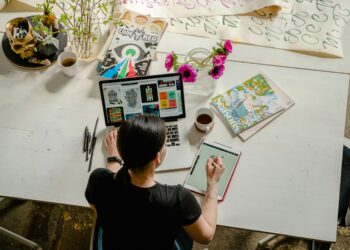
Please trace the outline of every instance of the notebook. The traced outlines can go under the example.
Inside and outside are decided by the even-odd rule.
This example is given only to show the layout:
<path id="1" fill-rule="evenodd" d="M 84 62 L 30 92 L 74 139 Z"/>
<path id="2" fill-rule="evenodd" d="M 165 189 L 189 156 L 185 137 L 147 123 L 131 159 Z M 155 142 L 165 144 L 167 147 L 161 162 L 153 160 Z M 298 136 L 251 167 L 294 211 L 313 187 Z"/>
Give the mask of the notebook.
<path id="1" fill-rule="evenodd" d="M 184 183 L 184 187 L 189 189 L 200 194 L 205 194 L 207 186 L 206 166 L 206 162 L 209 157 L 221 156 L 223 162 L 225 166 L 225 170 L 219 181 L 218 186 L 218 193 L 217 198 L 219 201 L 223 201 L 231 180 L 239 160 L 241 153 L 237 150 L 227 145 L 217 142 L 213 141 L 205 140 L 201 145 L 194 159 L 192 166 Z"/>
<path id="2" fill-rule="evenodd" d="M 282 104 L 284 105 L 284 109 L 269 117 L 259 123 L 258 123 L 246 130 L 238 134 L 239 138 L 245 141 L 247 140 L 256 133 L 263 128 L 269 123 L 282 114 L 294 105 L 295 103 L 292 99 L 279 85 L 274 82 L 265 74 L 261 73 L 268 82 L 270 86 L 278 97 L 281 98 Z"/>
<path id="3" fill-rule="evenodd" d="M 137 115 L 146 113 L 155 115 L 163 119 L 166 123 L 168 135 L 166 144 L 167 148 L 167 153 L 163 163 L 156 171 L 161 171 L 185 168 L 189 168 L 191 163 L 191 158 L 190 147 L 188 137 L 189 130 L 185 120 L 186 114 L 183 84 L 181 74 L 177 73 L 172 74 L 154 75 L 151 76 L 128 78 L 100 81 L 100 90 L 106 126 L 119 126 L 125 121 Z"/>
<path id="4" fill-rule="evenodd" d="M 258 74 L 241 84 L 236 85 L 225 92 L 211 99 L 211 104 L 226 121 L 227 124 L 235 135 L 240 133 L 269 117 L 283 110 L 285 107 L 282 101 L 271 87 L 268 82 L 262 74 Z"/>

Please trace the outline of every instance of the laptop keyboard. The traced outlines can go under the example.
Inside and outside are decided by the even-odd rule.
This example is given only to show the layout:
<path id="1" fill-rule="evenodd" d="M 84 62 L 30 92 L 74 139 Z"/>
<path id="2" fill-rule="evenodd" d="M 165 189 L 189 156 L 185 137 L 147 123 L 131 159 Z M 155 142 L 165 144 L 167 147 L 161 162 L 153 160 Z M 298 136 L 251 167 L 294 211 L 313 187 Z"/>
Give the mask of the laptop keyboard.
<path id="1" fill-rule="evenodd" d="M 165 144 L 167 147 L 176 146 L 180 146 L 180 143 L 178 129 L 178 125 L 176 124 L 172 124 L 174 125 L 166 125 L 167 129 L 167 139 Z"/>

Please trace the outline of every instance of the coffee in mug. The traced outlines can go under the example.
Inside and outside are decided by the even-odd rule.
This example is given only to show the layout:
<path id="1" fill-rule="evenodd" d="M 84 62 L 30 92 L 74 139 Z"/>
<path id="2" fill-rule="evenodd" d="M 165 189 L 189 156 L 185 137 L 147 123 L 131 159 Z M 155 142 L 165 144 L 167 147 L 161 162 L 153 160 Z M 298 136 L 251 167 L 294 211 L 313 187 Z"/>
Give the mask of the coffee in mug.
<path id="1" fill-rule="evenodd" d="M 62 66 L 67 67 L 69 67 L 75 64 L 76 63 L 76 59 L 72 58 L 67 58 L 62 61 Z"/>
<path id="2" fill-rule="evenodd" d="M 71 77 L 76 75 L 78 71 L 78 67 L 77 64 L 78 64 L 77 60 L 77 56 L 74 52 L 70 51 L 64 51 L 58 55 L 58 64 L 60 67 L 63 73 L 68 76 Z"/>
<path id="3" fill-rule="evenodd" d="M 212 120 L 211 116 L 207 114 L 200 114 L 197 118 L 197 122 L 203 124 L 210 124 Z"/>
<path id="4" fill-rule="evenodd" d="M 195 126 L 199 131 L 203 132 L 207 133 L 206 134 L 210 132 L 214 124 L 214 113 L 208 108 L 201 108 L 197 110 L 196 118 L 195 122 Z"/>

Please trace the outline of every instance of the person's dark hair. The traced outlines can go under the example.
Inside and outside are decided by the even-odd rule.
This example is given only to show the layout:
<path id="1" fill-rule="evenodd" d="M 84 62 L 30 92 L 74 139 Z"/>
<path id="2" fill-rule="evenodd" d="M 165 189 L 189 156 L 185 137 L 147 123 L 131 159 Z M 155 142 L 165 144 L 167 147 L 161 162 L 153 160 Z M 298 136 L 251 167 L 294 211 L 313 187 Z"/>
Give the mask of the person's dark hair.
<path id="1" fill-rule="evenodd" d="M 140 169 L 149 163 L 160 151 L 164 145 L 166 137 L 166 129 L 164 121 L 153 115 L 146 115 L 139 115 L 131 119 L 124 122 L 120 127 L 118 132 L 117 147 L 120 155 L 123 160 L 124 164 L 117 174 L 117 179 L 121 179 L 126 184 L 130 183 L 130 179 L 127 169 Z"/>

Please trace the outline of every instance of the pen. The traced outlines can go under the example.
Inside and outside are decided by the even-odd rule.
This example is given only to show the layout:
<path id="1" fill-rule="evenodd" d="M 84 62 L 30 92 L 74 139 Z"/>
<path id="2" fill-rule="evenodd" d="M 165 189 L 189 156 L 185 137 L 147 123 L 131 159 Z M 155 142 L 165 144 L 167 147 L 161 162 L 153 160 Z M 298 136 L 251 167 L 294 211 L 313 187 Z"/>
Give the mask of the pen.
<path id="1" fill-rule="evenodd" d="M 99 117 L 97 117 L 95 124 L 95 126 L 93 134 L 91 140 L 90 152 L 89 152 L 91 155 L 93 148 L 96 138 L 95 133 L 96 135 L 96 130 L 99 119 Z"/>
<path id="2" fill-rule="evenodd" d="M 88 154 L 89 156 L 89 145 L 91 138 L 91 134 L 88 130 L 87 135 L 86 142 L 87 140 L 86 145 L 87 143 L 86 148 L 86 159 L 84 160 L 88 161 L 89 157 Z"/>
<path id="3" fill-rule="evenodd" d="M 88 128 L 86 125 L 84 133 L 84 141 L 83 148 L 83 152 L 86 152 L 87 150 L 87 144 L 88 146 L 87 141 L 88 132 Z"/>
<path id="4" fill-rule="evenodd" d="M 96 131 L 99 119 L 99 117 L 97 117 L 95 124 L 95 126 L 93 134 L 91 140 L 91 146 L 90 150 L 91 154 L 90 159 L 88 170 L 88 172 L 90 172 L 92 163 L 93 155 L 96 142 L 97 137 L 96 136 Z"/>

